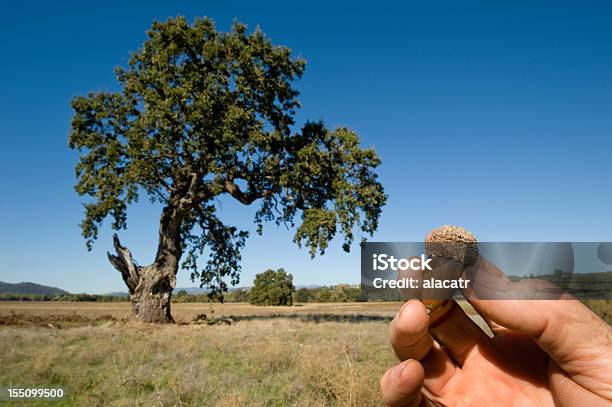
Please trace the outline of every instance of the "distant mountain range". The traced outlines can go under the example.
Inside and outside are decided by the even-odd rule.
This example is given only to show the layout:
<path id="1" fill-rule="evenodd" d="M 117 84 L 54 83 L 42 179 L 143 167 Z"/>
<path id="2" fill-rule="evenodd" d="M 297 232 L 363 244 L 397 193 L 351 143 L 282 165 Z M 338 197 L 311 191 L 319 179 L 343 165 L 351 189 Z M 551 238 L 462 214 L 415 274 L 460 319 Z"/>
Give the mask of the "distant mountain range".
<path id="1" fill-rule="evenodd" d="M 68 294 L 70 293 L 59 288 L 37 284 L 30 282 L 12 283 L 0 282 L 0 294 L 6 294 L 29 295 L 37 294 L 38 295 L 61 295 Z"/>
<path id="2" fill-rule="evenodd" d="M 12 283 L 0 282 L 0 294 L 34 295 L 34 294 L 51 296 L 56 295 L 70 294 L 69 292 L 59 288 L 37 284 L 30 282 Z M 178 287 L 173 290 L 174 295 L 183 290 L 192 295 L 205 294 L 208 292 L 206 289 L 197 287 Z M 127 297 L 129 293 L 121 291 L 122 292 L 109 292 L 101 295 L 123 297 Z M 319 285 L 308 285 L 304 286 L 298 285 L 295 289 L 305 288 L 309 288 L 309 289 L 322 287 Z M 233 287 L 228 290 L 233 291 L 239 289 L 250 289 L 250 287 Z"/>

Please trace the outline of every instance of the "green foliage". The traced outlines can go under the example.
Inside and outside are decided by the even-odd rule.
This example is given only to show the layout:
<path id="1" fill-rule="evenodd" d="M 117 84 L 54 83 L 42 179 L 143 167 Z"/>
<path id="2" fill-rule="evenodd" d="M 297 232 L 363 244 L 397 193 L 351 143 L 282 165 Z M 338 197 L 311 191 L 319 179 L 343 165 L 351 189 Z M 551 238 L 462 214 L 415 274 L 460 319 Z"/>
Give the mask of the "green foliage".
<path id="1" fill-rule="evenodd" d="M 250 300 L 250 293 L 249 289 L 242 288 L 238 288 L 236 289 L 231 291 L 224 296 L 225 301 L 230 302 L 249 302 Z"/>
<path id="2" fill-rule="evenodd" d="M 302 287 L 295 292 L 293 296 L 294 300 L 294 302 L 306 302 L 313 301 L 314 297 L 312 296 L 311 292 L 308 288 Z"/>
<path id="3" fill-rule="evenodd" d="M 329 287 L 323 286 L 324 287 L 309 288 L 303 287 L 297 290 L 294 294 L 294 302 L 356 302 L 363 301 L 360 288 L 346 284 L 340 284 L 338 285 Z"/>
<path id="4" fill-rule="evenodd" d="M 183 290 L 181 290 L 175 295 L 173 295 L 173 302 L 178 303 L 207 303 L 216 301 L 219 298 L 213 298 L 208 294 L 190 294 Z M 231 290 L 224 294 L 222 298 L 222 302 L 249 302 L 249 290 L 244 288 L 236 288 L 238 289 Z"/>
<path id="5" fill-rule="evenodd" d="M 293 285 L 293 276 L 281 268 L 276 271 L 269 269 L 262 273 L 256 275 L 253 285 L 250 292 L 250 303 L 254 305 L 293 305 L 292 293 L 296 290 Z"/>
<path id="6" fill-rule="evenodd" d="M 321 122 L 307 122 L 299 131 L 293 131 L 295 110 L 299 107 L 298 92 L 291 84 L 304 73 L 305 60 L 292 57 L 290 49 L 272 44 L 259 28 L 249 33 L 246 25 L 236 22 L 229 33 L 218 32 L 210 18 L 196 19 L 191 25 L 182 17 L 154 23 L 142 48 L 132 54 L 127 67 L 115 70 L 122 90 L 115 92 L 94 92 L 72 99 L 73 116 L 69 138 L 70 147 L 79 151 L 76 191 L 87 198 L 81 229 L 89 249 L 97 236 L 104 218 L 111 217 L 114 230 L 127 228 L 127 208 L 144 193 L 152 201 L 162 205 L 171 225 L 178 226 L 179 256 L 186 253 L 182 266 L 213 294 L 227 292 L 226 276 L 232 285 L 239 282 L 241 251 L 249 234 L 223 222 L 216 216 L 219 196 L 228 195 L 246 205 L 259 201 L 255 219 L 258 233 L 262 233 L 263 223 L 269 221 L 296 228 L 294 241 L 309 248 L 311 256 L 322 253 L 339 230 L 344 237 L 343 249 L 349 251 L 356 227 L 366 236 L 375 231 L 386 196 L 374 170 L 381 162 L 373 149 L 361 149 L 359 136 L 347 128 L 330 130 Z M 203 255 L 206 261 L 203 265 L 198 261 Z"/>
<path id="7" fill-rule="evenodd" d="M 332 302 L 353 302 L 359 300 L 360 293 L 360 289 L 356 287 L 352 287 L 346 284 L 342 284 L 335 286 L 332 295 Z"/>

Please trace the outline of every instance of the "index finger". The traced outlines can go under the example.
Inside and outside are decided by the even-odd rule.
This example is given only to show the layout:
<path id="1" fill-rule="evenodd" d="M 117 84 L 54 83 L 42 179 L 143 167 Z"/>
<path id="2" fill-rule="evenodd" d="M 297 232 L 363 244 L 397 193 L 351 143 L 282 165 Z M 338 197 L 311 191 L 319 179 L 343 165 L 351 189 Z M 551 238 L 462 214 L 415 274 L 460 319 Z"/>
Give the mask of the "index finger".
<path id="1" fill-rule="evenodd" d="M 517 333 L 533 337 L 536 343 L 566 372 L 579 384 L 588 389 L 595 383 L 601 396 L 612 399 L 612 328 L 581 303 L 568 295 L 556 300 L 535 300 L 521 299 L 501 300 L 481 299 L 470 289 L 466 289 L 466 298 L 483 317 Z M 491 263 L 494 272 L 503 278 L 503 272 Z"/>
<path id="2" fill-rule="evenodd" d="M 389 330 L 391 344 L 398 358 L 401 360 L 411 359 L 420 360 L 429 352 L 434 341 L 429 334 L 429 317 L 426 312 L 424 305 L 420 301 L 412 300 L 405 303 L 391 323 Z"/>

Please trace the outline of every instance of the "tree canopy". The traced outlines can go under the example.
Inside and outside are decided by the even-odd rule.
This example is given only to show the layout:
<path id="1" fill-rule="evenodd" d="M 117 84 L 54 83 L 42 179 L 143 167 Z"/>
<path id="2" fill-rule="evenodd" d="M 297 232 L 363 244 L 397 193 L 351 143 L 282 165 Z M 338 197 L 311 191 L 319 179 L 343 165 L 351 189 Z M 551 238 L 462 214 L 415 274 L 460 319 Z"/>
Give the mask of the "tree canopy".
<path id="1" fill-rule="evenodd" d="M 78 193 L 87 197 L 82 232 L 89 249 L 96 239 L 103 220 L 110 216 L 114 230 L 127 228 L 127 207 L 143 195 L 163 206 L 160 222 L 160 241 L 155 261 L 160 263 L 183 258 L 182 266 L 213 292 L 227 291 L 226 278 L 234 285 L 238 282 L 241 255 L 248 233 L 221 221 L 218 215 L 218 196 L 229 195 L 244 205 L 259 204 L 254 221 L 260 234 L 265 221 L 295 227 L 294 243 L 309 248 L 311 256 L 325 251 L 330 241 L 339 230 L 344 237 L 343 248 L 349 251 L 356 227 L 365 235 L 374 233 L 386 197 L 374 171 L 381 162 L 373 149 L 361 149 L 358 134 L 347 128 L 328 129 L 322 122 L 307 122 L 297 130 L 293 129 L 299 93 L 291 84 L 304 73 L 305 62 L 285 47 L 274 45 L 259 28 L 249 33 L 245 24 L 235 22 L 229 32 L 218 32 L 211 18 L 198 18 L 191 24 L 182 16 L 153 24 L 142 47 L 131 55 L 127 67 L 115 69 L 121 90 L 96 92 L 74 98 L 69 145 L 80 152 L 76 172 Z M 129 270 L 123 274 L 127 284 L 131 276 Z M 116 239 L 117 251 L 125 250 Z"/>

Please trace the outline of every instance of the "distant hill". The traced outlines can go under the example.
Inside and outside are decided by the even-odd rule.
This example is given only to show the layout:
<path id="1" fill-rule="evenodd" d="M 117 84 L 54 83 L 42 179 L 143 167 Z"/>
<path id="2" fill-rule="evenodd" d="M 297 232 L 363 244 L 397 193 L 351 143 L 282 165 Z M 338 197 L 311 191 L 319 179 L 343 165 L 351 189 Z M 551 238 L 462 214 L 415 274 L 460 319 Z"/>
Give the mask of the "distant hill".
<path id="1" fill-rule="evenodd" d="M 0 281 L 0 294 L 35 295 L 46 295 L 51 296 L 69 294 L 71 293 L 56 287 L 42 285 L 30 282 L 12 283 L 8 283 Z M 197 287 L 178 287 L 173 290 L 174 295 L 183 290 L 192 295 L 206 294 L 208 292 L 206 289 Z M 129 297 L 128 292 L 110 292 L 101 294 L 101 295 L 117 297 Z M 312 289 L 322 287 L 318 285 L 295 285 L 296 290 L 302 288 Z M 233 291 L 239 289 L 248 290 L 252 287 L 230 287 L 228 291 Z"/>
<path id="2" fill-rule="evenodd" d="M 208 293 L 208 290 L 204 288 L 194 287 L 176 287 L 173 291 L 174 296 L 181 291 L 186 291 L 190 295 L 197 295 L 204 294 Z M 126 297 L 130 295 L 126 292 L 110 292 L 101 294 L 104 295 L 118 297 Z M 297 289 L 304 288 L 312 289 L 322 287 L 319 285 L 299 285 L 294 287 Z M 240 289 L 245 290 L 250 290 L 251 287 L 231 287 L 227 290 L 230 292 Z"/>
<path id="3" fill-rule="evenodd" d="M 12 283 L 0 282 L 0 294 L 36 295 L 34 294 L 43 295 L 50 295 L 48 296 L 70 294 L 66 291 L 55 287 L 53 287 L 37 284 L 30 282 Z"/>

